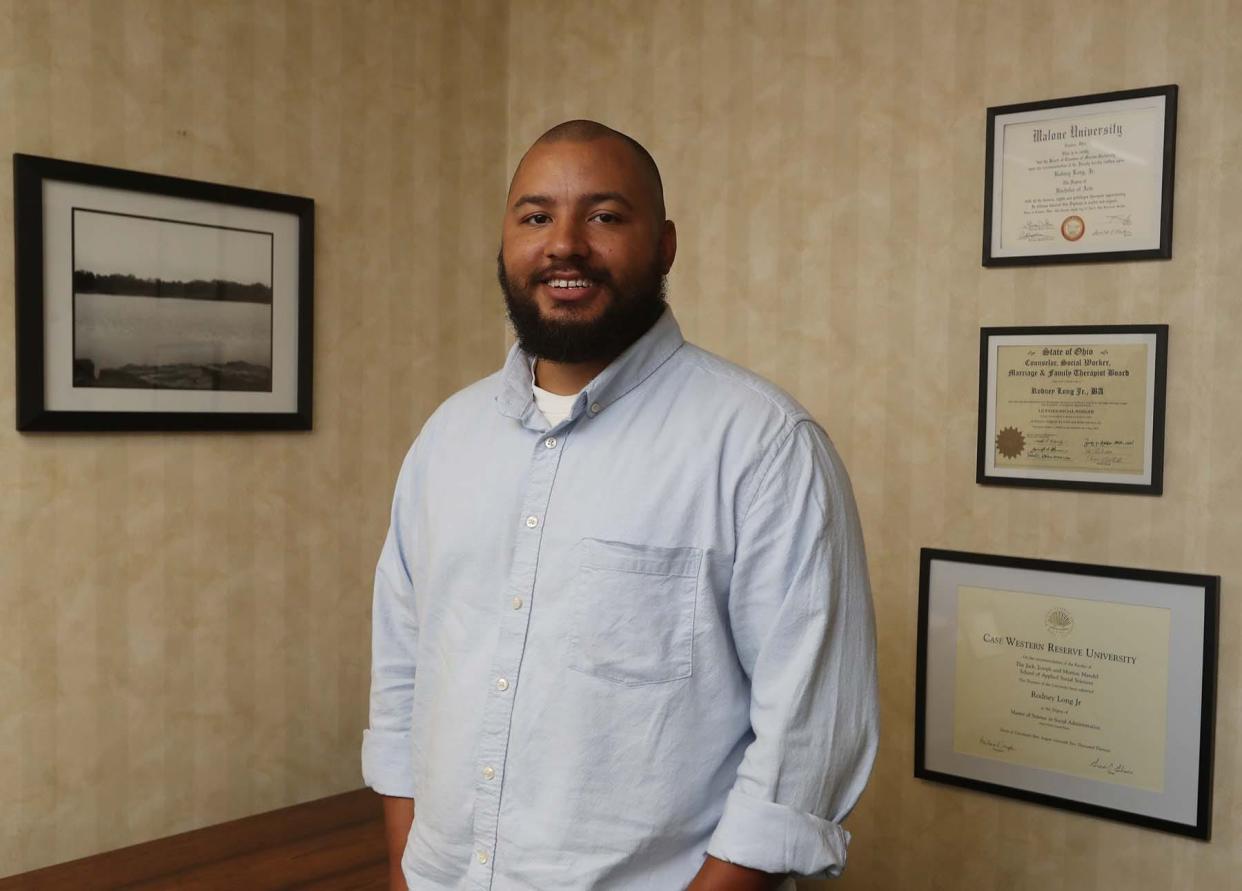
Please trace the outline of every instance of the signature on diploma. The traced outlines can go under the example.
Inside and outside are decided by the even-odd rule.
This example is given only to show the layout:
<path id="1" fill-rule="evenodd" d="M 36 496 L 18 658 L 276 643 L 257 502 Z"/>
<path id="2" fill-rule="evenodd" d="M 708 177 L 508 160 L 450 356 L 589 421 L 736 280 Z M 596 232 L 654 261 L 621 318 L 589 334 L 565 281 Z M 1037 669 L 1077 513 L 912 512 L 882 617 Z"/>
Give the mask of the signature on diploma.
<path id="1" fill-rule="evenodd" d="M 1083 444 L 1086 456 L 1095 466 L 1108 466 L 1123 463 L 1133 451 L 1135 440 L 1096 440 L 1086 439 Z"/>
<path id="2" fill-rule="evenodd" d="M 1132 237 L 1132 229 L 1121 226 L 1115 226 L 1096 229 L 1091 233 L 1095 236 L 1102 236 L 1128 238 Z"/>
<path id="3" fill-rule="evenodd" d="M 1014 750 L 1014 746 L 1005 742 L 997 741 L 982 735 L 979 739 L 980 744 L 994 752 L 999 753 L 1010 752 Z"/>
<path id="4" fill-rule="evenodd" d="M 1123 215 L 1106 215 L 1105 219 L 1123 227 L 1128 227 L 1132 226 L 1130 213 Z"/>
<path id="5" fill-rule="evenodd" d="M 1130 768 L 1122 763 L 1113 761 L 1103 761 L 1096 757 L 1088 766 L 1104 772 L 1111 776 L 1120 775 L 1132 775 L 1134 771 Z"/>
<path id="6" fill-rule="evenodd" d="M 1053 462 L 1059 461 L 1063 462 L 1072 460 L 1065 446 L 1064 439 L 1051 433 L 1034 433 L 1031 437 L 1031 444 L 1027 451 L 1028 457 L 1034 460 L 1041 460 Z"/>
<path id="7" fill-rule="evenodd" d="M 1050 221 L 1046 219 L 1037 221 L 1029 220 L 1024 222 L 1018 239 L 1029 241 L 1044 241 L 1053 239 L 1056 226 Z"/>
<path id="8" fill-rule="evenodd" d="M 1045 446 L 1034 446 L 1028 449 L 1028 457 L 1033 460 L 1040 459 L 1050 461 L 1071 461 L 1071 456 L 1063 449 L 1057 445 L 1047 445 Z"/>

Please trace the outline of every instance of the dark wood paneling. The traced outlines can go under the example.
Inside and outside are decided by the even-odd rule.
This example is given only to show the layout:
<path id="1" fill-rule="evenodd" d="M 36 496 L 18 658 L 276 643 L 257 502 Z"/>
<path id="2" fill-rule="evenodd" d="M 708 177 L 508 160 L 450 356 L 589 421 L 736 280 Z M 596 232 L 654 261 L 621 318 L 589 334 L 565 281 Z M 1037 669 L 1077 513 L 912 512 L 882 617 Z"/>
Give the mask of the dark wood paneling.
<path id="1" fill-rule="evenodd" d="M 74 891 L 123 888 L 145 891 L 216 891 L 220 889 L 245 889 L 251 891 L 294 888 L 339 891 L 386 888 L 387 870 L 381 799 L 372 790 L 362 789 L 77 860 L 0 880 L 0 891 Z"/>

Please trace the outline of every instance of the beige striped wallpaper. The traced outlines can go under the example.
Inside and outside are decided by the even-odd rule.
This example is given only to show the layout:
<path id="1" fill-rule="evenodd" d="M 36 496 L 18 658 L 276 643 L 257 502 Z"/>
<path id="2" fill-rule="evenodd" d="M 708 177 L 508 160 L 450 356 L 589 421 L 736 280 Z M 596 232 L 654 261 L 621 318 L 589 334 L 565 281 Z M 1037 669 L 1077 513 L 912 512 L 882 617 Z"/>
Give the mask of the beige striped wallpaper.
<path id="1" fill-rule="evenodd" d="M 872 784 L 848 825 L 856 837 L 843 887 L 865 889 L 1226 889 L 1242 871 L 1237 642 L 1242 623 L 1231 600 L 1240 573 L 1242 336 L 1242 179 L 1235 169 L 1242 144 L 1242 5 L 1227 0 L 1130 2 L 617 0 L 489 2 L 61 2 L 0 0 L 0 147 L 307 194 L 319 202 L 316 431 L 307 435 L 22 436 L 0 429 L 0 875 L 357 786 L 357 736 L 365 714 L 369 581 L 395 467 L 414 429 L 446 393 L 500 364 L 506 335 L 491 273 L 500 195 L 519 153 L 546 125 L 589 115 L 633 133 L 660 160 L 681 245 L 669 293 L 689 337 L 785 385 L 827 426 L 851 468 L 867 531 L 880 627 L 884 744 Z M 913 780 L 911 766 L 917 550 L 923 545 L 1217 573 L 1223 576 L 1215 837 L 1207 844 Z M 1169 82 L 1182 85 L 1173 261 L 988 271 L 978 265 L 985 106 Z M 981 325 L 1134 322 L 1171 324 L 1166 493 L 1161 499 L 983 488 L 973 484 L 978 329 Z M 11 243 L 0 237 L 0 320 L 11 310 Z M 0 417 L 12 415 L 12 362 L 0 362 Z M 9 180 L 0 176 L 0 215 L 10 224 Z M 11 354 L 11 329 L 0 323 L 0 353 Z"/>
<path id="2" fill-rule="evenodd" d="M 771 377 L 796 395 L 824 424 L 851 468 L 868 538 L 880 629 L 883 743 L 873 783 L 847 826 L 856 834 L 843 888 L 1043 891 L 1242 888 L 1242 797 L 1237 646 L 1242 620 L 1232 602 L 1242 571 L 1242 349 L 1242 161 L 1242 4 L 1235 2 L 983 2 L 979 0 L 821 0 L 585 3 L 533 0 L 513 4 L 509 29 L 509 164 L 541 129 L 561 119 L 589 115 L 626 130 L 648 146 L 661 164 L 681 246 L 669 293 L 689 338 Z M 919 546 L 933 546 L 1221 574 L 1223 619 L 1214 841 L 1208 844 L 913 780 L 913 695 Z M 1173 261 L 986 271 L 980 264 L 985 108 L 991 105 L 1166 83 L 1181 84 Z M 978 330 L 981 325 L 1164 322 L 1171 324 L 1166 493 L 1160 498 L 983 488 L 974 483 Z"/>
<path id="3" fill-rule="evenodd" d="M 494 281 L 496 203 L 504 188 L 504 27 L 490 2 L 203 2 L 199 0 L 0 1 L 0 300 L 0 876 L 361 786 L 358 751 L 366 717 L 371 579 L 399 459 L 425 417 L 450 392 L 493 369 L 504 349 L 503 314 Z M 301 434 L 17 435 L 13 428 L 11 177 L 6 166 L 14 150 L 312 196 L 318 212 L 314 432 Z"/>

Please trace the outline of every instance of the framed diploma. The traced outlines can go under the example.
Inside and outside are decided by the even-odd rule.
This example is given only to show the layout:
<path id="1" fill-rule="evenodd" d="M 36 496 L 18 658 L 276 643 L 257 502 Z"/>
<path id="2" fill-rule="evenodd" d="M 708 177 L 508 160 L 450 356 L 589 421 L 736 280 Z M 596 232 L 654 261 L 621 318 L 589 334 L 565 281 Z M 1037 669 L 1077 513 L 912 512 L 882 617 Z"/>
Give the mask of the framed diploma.
<path id="1" fill-rule="evenodd" d="M 981 329 L 979 414 L 977 448 L 977 483 L 1110 491 L 1157 495 L 1162 493 L 1163 452 L 1168 325 L 1123 325 L 1111 326 L 994 327 Z"/>
<path id="2" fill-rule="evenodd" d="M 1210 834 L 1219 577 L 925 549 L 921 550 L 915 745 L 915 776 L 1207 840 Z"/>
<path id="3" fill-rule="evenodd" d="M 987 109 L 983 250 L 983 266 L 997 266 L 1171 258 L 1171 250 L 1177 85 L 1164 86 L 994 107 Z"/>

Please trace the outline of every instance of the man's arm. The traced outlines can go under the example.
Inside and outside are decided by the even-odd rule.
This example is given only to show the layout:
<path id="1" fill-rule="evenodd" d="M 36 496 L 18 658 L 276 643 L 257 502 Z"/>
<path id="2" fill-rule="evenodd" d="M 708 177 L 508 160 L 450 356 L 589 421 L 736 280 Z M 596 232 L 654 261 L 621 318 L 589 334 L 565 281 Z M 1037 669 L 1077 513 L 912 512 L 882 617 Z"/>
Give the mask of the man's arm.
<path id="1" fill-rule="evenodd" d="M 409 833 L 412 827 L 415 810 L 414 799 L 382 795 L 389 865 L 389 891 L 408 891 L 401 867 L 401 862 Z"/>
<path id="2" fill-rule="evenodd" d="M 406 891 L 400 864 L 414 816 L 414 767 L 412 757 L 413 694 L 419 632 L 407 546 L 410 536 L 412 489 L 412 448 L 404 463 L 396 485 L 390 527 L 376 568 L 372 615 L 372 652 L 369 726 L 363 734 L 362 769 L 364 782 L 382 796 L 390 870 L 390 886 L 393 891 Z"/>
<path id="3" fill-rule="evenodd" d="M 764 872 L 730 863 L 708 856 L 699 872 L 686 891 L 774 891 L 783 880 L 784 876 Z"/>
<path id="4" fill-rule="evenodd" d="M 772 874 L 837 875 L 844 866 L 849 835 L 840 824 L 863 791 L 876 751 L 878 733 L 874 621 L 860 525 L 848 479 L 826 435 L 814 422 L 804 418 L 792 426 L 766 459 L 740 519 L 728 607 L 731 630 L 740 662 L 750 681 L 750 723 L 754 736 L 737 769 L 737 774 L 706 852 L 719 860 Z"/>

